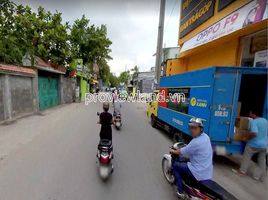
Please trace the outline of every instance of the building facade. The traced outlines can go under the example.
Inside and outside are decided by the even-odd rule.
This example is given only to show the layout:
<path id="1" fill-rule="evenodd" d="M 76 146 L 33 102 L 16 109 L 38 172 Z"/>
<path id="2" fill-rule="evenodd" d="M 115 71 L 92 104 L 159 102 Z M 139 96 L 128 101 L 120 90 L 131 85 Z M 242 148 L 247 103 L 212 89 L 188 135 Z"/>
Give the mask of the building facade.
<path id="1" fill-rule="evenodd" d="M 76 84 L 75 88 L 76 92 L 75 97 L 76 95 L 76 101 L 84 101 L 86 93 L 88 93 L 90 89 L 90 84 L 89 86 L 90 81 L 88 68 L 85 65 L 84 67 L 83 60 L 81 59 L 74 59 L 70 64 L 70 69 L 76 72 L 75 73 L 74 77 L 76 78 Z"/>
<path id="2" fill-rule="evenodd" d="M 138 72 L 137 74 L 133 75 L 133 86 L 134 90 L 133 93 L 136 93 L 138 91 L 141 93 L 149 93 L 153 91 L 153 87 L 154 81 L 155 76 L 154 71 L 150 71 L 146 72 Z"/>
<path id="3" fill-rule="evenodd" d="M 31 58 L 27 55 L 26 55 L 23 60 L 23 66 L 33 69 L 37 72 L 38 86 L 38 100 L 39 110 L 42 111 L 47 109 L 58 105 L 64 103 L 64 95 L 68 95 L 67 93 L 63 93 L 62 91 L 63 85 L 63 79 L 66 72 L 66 70 L 64 66 L 56 66 L 51 63 L 45 61 L 38 57 L 35 57 L 33 63 L 31 62 Z"/>
<path id="4" fill-rule="evenodd" d="M 208 67 L 213 66 L 233 66 L 256 67 L 267 67 L 267 30 L 268 0 L 203 0 L 199 1 L 189 0 L 182 0 L 181 9 L 181 14 L 178 45 L 181 47 L 179 57 L 171 64 L 167 65 L 166 75 L 171 75 Z"/>

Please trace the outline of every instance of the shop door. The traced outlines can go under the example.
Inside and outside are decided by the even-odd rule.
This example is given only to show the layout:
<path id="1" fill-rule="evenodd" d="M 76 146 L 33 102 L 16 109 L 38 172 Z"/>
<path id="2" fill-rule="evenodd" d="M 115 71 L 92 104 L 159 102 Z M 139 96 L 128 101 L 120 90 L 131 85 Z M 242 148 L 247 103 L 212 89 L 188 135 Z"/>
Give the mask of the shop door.
<path id="1" fill-rule="evenodd" d="M 58 105 L 59 100 L 58 91 L 58 79 L 56 78 L 45 77 L 39 76 L 38 79 L 39 98 L 39 108 L 40 110 L 44 110 L 51 107 Z"/>

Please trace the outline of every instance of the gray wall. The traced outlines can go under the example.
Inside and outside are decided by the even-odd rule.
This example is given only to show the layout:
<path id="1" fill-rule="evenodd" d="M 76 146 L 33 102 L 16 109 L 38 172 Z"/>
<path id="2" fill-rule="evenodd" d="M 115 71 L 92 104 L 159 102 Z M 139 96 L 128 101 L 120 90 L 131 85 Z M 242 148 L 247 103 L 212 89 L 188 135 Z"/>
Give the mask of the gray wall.
<path id="1" fill-rule="evenodd" d="M 0 74 L 0 121 L 7 121 L 15 119 L 26 114 L 37 112 L 39 110 L 38 87 L 38 77 L 36 76 L 34 77 L 26 76 L 19 74 Z M 60 93 L 60 104 L 70 103 L 74 102 L 75 94 L 75 79 L 67 78 L 60 74 L 59 95 Z"/>
<path id="2" fill-rule="evenodd" d="M 0 74 L 0 121 L 7 121 L 15 119 L 18 117 L 35 112 L 38 110 L 37 104 L 38 100 L 36 98 L 36 84 L 35 84 L 36 77 L 25 76 L 18 74 Z"/>
<path id="3" fill-rule="evenodd" d="M 32 85 L 33 78 L 31 77 L 10 75 L 9 79 L 10 83 L 11 96 L 12 112 L 12 116 L 15 117 L 21 114 L 25 113 L 29 113 L 35 111 L 33 101 L 33 83 Z"/>
<path id="4" fill-rule="evenodd" d="M 3 75 L 0 74 L 0 121 L 4 120 L 4 112 L 3 97 L 3 85 L 2 81 L 3 79 Z"/>
<path id="5" fill-rule="evenodd" d="M 69 78 L 67 78 L 62 75 L 60 75 L 60 86 L 59 84 L 60 102 L 61 104 L 72 103 L 74 102 L 75 94 L 75 79 Z"/>
<path id="6" fill-rule="evenodd" d="M 152 93 L 153 91 L 152 86 L 154 82 L 154 79 L 149 80 L 145 79 L 140 81 L 139 81 L 138 85 L 138 89 L 139 89 L 141 93 Z"/>

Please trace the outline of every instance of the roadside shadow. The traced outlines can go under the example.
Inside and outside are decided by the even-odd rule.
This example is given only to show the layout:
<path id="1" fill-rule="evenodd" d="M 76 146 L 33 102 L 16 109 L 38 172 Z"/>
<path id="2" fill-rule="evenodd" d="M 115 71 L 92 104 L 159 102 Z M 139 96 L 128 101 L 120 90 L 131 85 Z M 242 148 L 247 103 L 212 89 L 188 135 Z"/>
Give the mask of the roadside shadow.
<path id="1" fill-rule="evenodd" d="M 213 158 L 213 163 L 217 165 L 222 165 L 226 166 L 230 168 L 238 168 L 239 166 L 239 161 L 232 157 L 233 156 L 228 156 L 214 155 Z"/>

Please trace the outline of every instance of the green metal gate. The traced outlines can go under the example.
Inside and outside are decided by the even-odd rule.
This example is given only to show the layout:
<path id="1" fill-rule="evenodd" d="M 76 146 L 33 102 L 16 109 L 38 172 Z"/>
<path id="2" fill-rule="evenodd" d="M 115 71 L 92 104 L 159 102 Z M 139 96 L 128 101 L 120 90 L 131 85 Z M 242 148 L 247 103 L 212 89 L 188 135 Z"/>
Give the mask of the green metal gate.
<path id="1" fill-rule="evenodd" d="M 51 107 L 58 105 L 59 101 L 58 88 L 58 79 L 56 78 L 45 77 L 39 76 L 38 79 L 39 98 L 39 108 L 40 110 L 44 110 Z"/>

